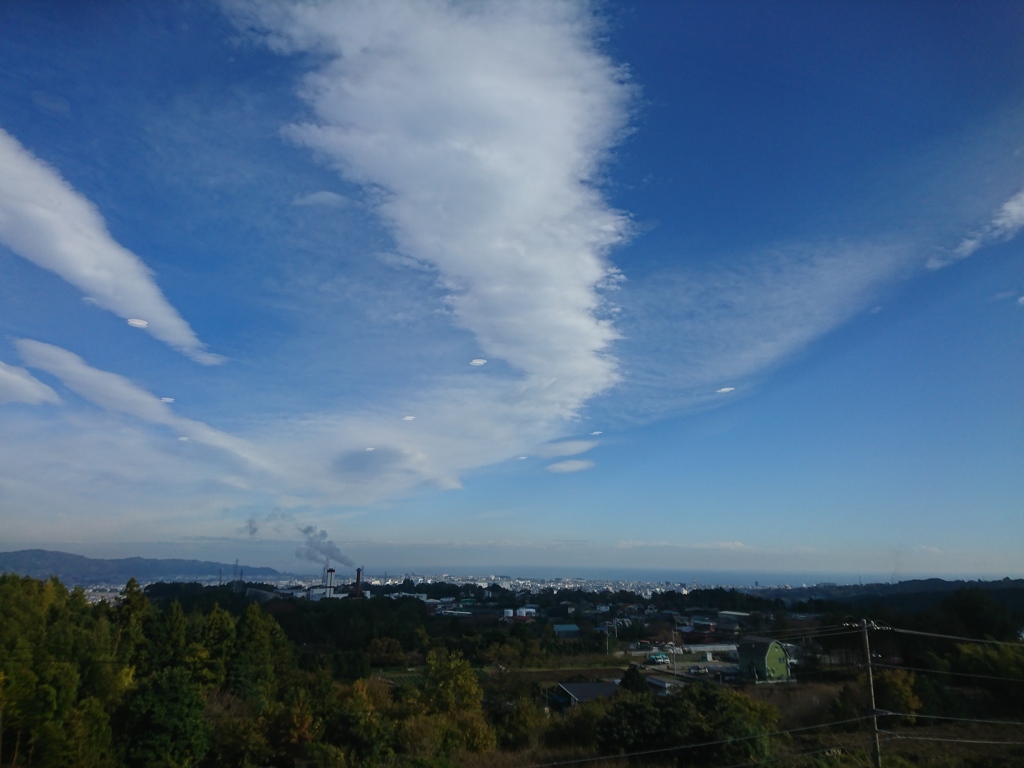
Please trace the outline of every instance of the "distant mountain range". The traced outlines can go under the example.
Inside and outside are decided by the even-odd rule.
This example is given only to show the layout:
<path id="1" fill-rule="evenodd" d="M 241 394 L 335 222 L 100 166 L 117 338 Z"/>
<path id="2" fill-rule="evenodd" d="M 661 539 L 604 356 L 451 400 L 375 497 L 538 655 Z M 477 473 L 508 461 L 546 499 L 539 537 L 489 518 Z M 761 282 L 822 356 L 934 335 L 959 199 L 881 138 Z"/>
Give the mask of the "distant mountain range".
<path id="1" fill-rule="evenodd" d="M 56 576 L 68 587 L 104 584 L 125 584 L 132 576 L 142 583 L 161 581 L 202 580 L 222 577 L 227 581 L 232 580 L 236 565 L 215 562 L 178 559 L 155 559 L 136 557 L 117 559 L 95 559 L 62 552 L 42 550 L 22 550 L 0 553 L 0 573 L 12 572 L 24 576 L 43 579 Z M 266 567 L 247 566 L 239 566 L 246 580 L 277 579 L 283 576 L 282 572 Z"/>

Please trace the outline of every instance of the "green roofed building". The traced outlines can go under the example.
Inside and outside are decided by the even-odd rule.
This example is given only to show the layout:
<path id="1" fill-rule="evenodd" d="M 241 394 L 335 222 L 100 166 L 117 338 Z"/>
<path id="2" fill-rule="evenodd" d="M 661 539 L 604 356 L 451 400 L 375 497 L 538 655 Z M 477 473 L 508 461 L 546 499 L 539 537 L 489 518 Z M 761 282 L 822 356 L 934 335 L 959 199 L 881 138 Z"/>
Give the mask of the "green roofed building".
<path id="1" fill-rule="evenodd" d="M 756 637 L 746 637 L 741 640 L 738 647 L 740 674 L 743 679 L 760 683 L 767 682 L 789 682 L 791 678 L 788 653 L 783 645 L 779 641 L 768 638 Z"/>
<path id="2" fill-rule="evenodd" d="M 580 630 L 577 624 L 553 624 L 553 632 L 558 639 L 578 639 L 580 636 Z"/>

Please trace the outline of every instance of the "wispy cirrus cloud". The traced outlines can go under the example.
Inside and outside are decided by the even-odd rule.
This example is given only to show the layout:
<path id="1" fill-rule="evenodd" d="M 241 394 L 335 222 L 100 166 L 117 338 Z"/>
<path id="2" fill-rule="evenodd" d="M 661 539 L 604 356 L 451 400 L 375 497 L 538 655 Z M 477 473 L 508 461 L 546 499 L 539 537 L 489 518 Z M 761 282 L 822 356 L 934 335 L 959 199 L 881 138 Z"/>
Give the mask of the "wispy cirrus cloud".
<path id="1" fill-rule="evenodd" d="M 909 245 L 837 243 L 812 246 L 792 245 L 740 258 L 731 264 L 698 273 L 680 269 L 667 270 L 627 283 L 618 299 L 623 308 L 620 322 L 626 339 L 618 353 L 628 374 L 623 386 L 627 411 L 640 420 L 656 418 L 668 412 L 721 400 L 721 394 L 734 391 L 736 383 L 772 369 L 865 308 L 884 289 L 914 266 L 918 251 Z"/>
<path id="2" fill-rule="evenodd" d="M 566 461 L 557 462 L 547 465 L 546 469 L 550 472 L 561 474 L 583 471 L 594 466 L 594 462 L 590 460 L 564 460 Z"/>
<path id="3" fill-rule="evenodd" d="M 339 194 L 325 190 L 321 190 L 316 192 L 310 193 L 297 198 L 293 201 L 293 205 L 300 206 L 344 207 L 352 203 L 349 199 Z"/>
<path id="4" fill-rule="evenodd" d="M 939 269 L 971 256 L 981 248 L 997 243 L 1012 240 L 1024 227 L 1024 191 L 1023 189 L 1005 202 L 993 215 L 989 223 L 964 237 L 952 251 L 932 256 L 927 263 L 928 269 Z"/>
<path id="5" fill-rule="evenodd" d="M 609 249 L 627 237 L 627 217 L 609 208 L 595 189 L 601 162 L 625 128 L 632 92 L 619 69 L 594 47 L 595 18 L 585 6 L 557 3 L 351 3 L 339 4 L 238 2 L 229 4 L 240 24 L 256 29 L 269 46 L 282 53 L 316 53 L 319 64 L 305 76 L 300 93 L 312 110 L 313 120 L 286 127 L 286 135 L 352 180 L 377 191 L 377 208 L 404 256 L 436 268 L 454 323 L 472 332 L 487 358 L 507 362 L 554 414 L 572 417 L 589 398 L 612 387 L 620 377 L 608 347 L 618 334 L 605 315 L 599 287 L 614 270 L 605 259 Z"/>
<path id="6" fill-rule="evenodd" d="M 72 187 L 54 168 L 35 157 L 12 136 L 0 128 L 0 242 L 22 257 L 42 268 L 52 272 L 81 290 L 98 305 L 126 319 L 144 319 L 150 334 L 199 362 L 208 365 L 221 362 L 222 358 L 207 351 L 192 329 L 165 298 L 149 270 L 140 258 L 114 240 L 95 206 Z"/>
<path id="7" fill-rule="evenodd" d="M 31 368 L 42 370 L 60 379 L 65 386 L 86 400 L 108 411 L 127 415 L 148 423 L 165 426 L 176 431 L 182 436 L 231 453 L 257 467 L 265 467 L 265 461 L 252 447 L 242 440 L 215 429 L 204 423 L 177 416 L 167 402 L 138 386 L 123 376 L 91 367 L 78 355 L 56 346 L 28 339 L 16 340 L 16 346 L 26 364 Z"/>
<path id="8" fill-rule="evenodd" d="M 31 375 L 27 370 L 0 362 L 0 404 L 17 402 L 31 404 L 51 403 L 56 404 L 61 402 L 60 398 L 54 390 Z"/>
<path id="9" fill-rule="evenodd" d="M 677 543 L 665 541 L 624 540 L 617 543 L 616 547 L 620 549 L 653 548 L 668 548 L 686 550 L 707 550 L 738 551 L 755 549 L 749 545 L 739 541 L 729 541 L 682 543 Z"/>
<path id="10" fill-rule="evenodd" d="M 599 445 L 598 441 L 590 440 L 565 440 L 542 446 L 537 450 L 537 455 L 546 458 L 577 455 L 588 451 Z"/>

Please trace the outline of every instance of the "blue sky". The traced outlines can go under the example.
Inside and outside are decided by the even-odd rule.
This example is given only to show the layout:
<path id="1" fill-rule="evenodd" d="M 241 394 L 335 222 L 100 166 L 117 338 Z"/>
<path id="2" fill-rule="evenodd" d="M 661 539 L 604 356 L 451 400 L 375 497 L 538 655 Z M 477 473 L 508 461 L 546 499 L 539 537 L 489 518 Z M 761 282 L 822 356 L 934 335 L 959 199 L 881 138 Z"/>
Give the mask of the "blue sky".
<path id="1" fill-rule="evenodd" d="M 0 547 L 42 546 L 101 556 L 188 556 L 310 570 L 319 557 L 372 570 L 486 566 L 664 568 L 695 577 L 713 571 L 1024 576 L 1024 265 L 1019 234 L 1024 224 L 1024 8 L 1018 3 L 671 2 L 619 3 L 269 3 L 241 2 L 172 4 L 5 2 L 0 15 Z"/>

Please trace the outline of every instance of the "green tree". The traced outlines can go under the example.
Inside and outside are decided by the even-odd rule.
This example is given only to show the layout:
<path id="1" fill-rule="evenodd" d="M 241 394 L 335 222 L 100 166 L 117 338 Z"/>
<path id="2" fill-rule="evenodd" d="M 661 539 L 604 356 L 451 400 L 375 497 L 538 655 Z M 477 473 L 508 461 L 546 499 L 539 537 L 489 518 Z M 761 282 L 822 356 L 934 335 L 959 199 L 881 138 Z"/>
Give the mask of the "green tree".
<path id="1" fill-rule="evenodd" d="M 200 688 L 185 668 L 171 667 L 159 671 L 141 683 L 134 696 L 129 699 L 121 716 L 123 751 L 126 763 L 133 768 L 187 768 L 200 762 L 209 748 L 210 730 L 204 715 L 205 705 Z"/>
<path id="2" fill-rule="evenodd" d="M 770 757 L 770 741 L 766 735 L 774 730 L 778 721 L 778 712 L 771 706 L 754 700 L 747 695 L 707 682 L 688 686 L 681 691 L 658 699 L 663 712 L 666 733 L 674 746 L 679 743 L 688 745 L 709 744 L 710 746 L 689 749 L 678 755 L 678 765 L 704 765 L 713 766 L 767 761 Z"/>
<path id="3" fill-rule="evenodd" d="M 266 725 L 258 706 L 227 691 L 213 691 L 207 697 L 205 714 L 211 729 L 210 744 L 206 762 L 213 766 L 235 766 L 239 768 L 251 768 L 266 765 L 272 755 L 272 748 L 268 736 Z"/>
<path id="4" fill-rule="evenodd" d="M 543 735 L 543 742 L 547 747 L 566 749 L 591 749 L 597 744 L 604 717 L 612 705 L 612 700 L 598 698 L 577 706 L 566 712 L 552 717 Z"/>
<path id="5" fill-rule="evenodd" d="M 911 672 L 901 669 L 887 669 L 879 672 L 874 679 L 876 708 L 906 715 L 899 720 L 912 725 L 916 719 L 913 715 L 922 708 L 922 702 L 915 692 L 915 675 Z"/>
<path id="6" fill-rule="evenodd" d="M 484 700 L 484 711 L 489 722 L 494 726 L 499 746 L 507 750 L 516 750 L 536 746 L 544 726 L 544 715 L 537 703 L 540 694 L 539 687 L 518 670 L 505 667 L 501 667 L 496 671 L 486 676 L 483 684 Z"/>
<path id="7" fill-rule="evenodd" d="M 274 699 L 278 680 L 277 670 L 290 667 L 287 641 L 278 623 L 255 603 L 250 603 L 237 625 L 233 656 L 228 666 L 227 678 L 230 689 L 238 695 L 263 705 Z"/>
<path id="8" fill-rule="evenodd" d="M 120 603 L 116 612 L 117 636 L 114 651 L 117 659 L 137 667 L 145 661 L 146 649 L 145 627 L 152 613 L 152 607 L 135 578 L 132 577 L 120 594 Z"/>
<path id="9" fill-rule="evenodd" d="M 650 692 L 650 687 L 646 678 L 635 665 L 631 665 L 624 673 L 620 681 L 619 686 L 620 690 L 641 694 L 645 694 Z"/>
<path id="10" fill-rule="evenodd" d="M 227 679 L 228 665 L 234 651 L 236 627 L 234 617 L 215 602 L 211 611 L 205 618 L 202 630 L 202 646 L 206 652 L 203 670 L 197 675 L 202 682 L 216 688 L 223 686 Z"/>
<path id="11" fill-rule="evenodd" d="M 450 653 L 441 649 L 434 649 L 427 656 L 428 665 L 424 689 L 427 706 L 435 712 L 442 714 L 452 714 L 457 712 L 479 708 L 482 701 L 482 692 L 475 673 L 469 663 L 458 652 Z"/>
<path id="12" fill-rule="evenodd" d="M 39 765 L 60 768 L 73 765 L 77 768 L 112 768 L 118 765 L 112 744 L 112 732 L 109 717 L 98 699 L 91 697 L 82 700 L 46 740 L 45 758 L 39 760 Z"/>
<path id="13" fill-rule="evenodd" d="M 335 719 L 335 742 L 345 745 L 350 761 L 355 765 L 375 766 L 388 763 L 394 755 L 394 743 L 393 724 L 388 716 L 391 694 L 380 684 L 365 680 L 359 680 L 352 685 Z"/>
<path id="14" fill-rule="evenodd" d="M 428 664 L 424 689 L 424 699 L 429 712 L 441 717 L 446 726 L 443 741 L 443 748 L 446 754 L 463 749 L 474 752 L 483 752 L 495 748 L 495 736 L 483 717 L 482 704 L 483 694 L 474 671 L 468 662 L 457 652 L 451 654 L 439 648 L 428 653 Z"/>
<path id="15" fill-rule="evenodd" d="M 367 659 L 372 666 L 379 667 L 399 666 L 405 663 L 406 655 L 400 642 L 394 638 L 388 637 L 382 637 L 371 640 L 367 652 Z"/>
<path id="16" fill-rule="evenodd" d="M 1024 644 L 995 646 L 989 646 L 978 644 L 962 644 L 957 646 L 957 652 L 954 663 L 957 669 L 965 673 L 982 676 L 979 683 L 1016 711 L 1024 711 L 1024 703 L 1020 694 L 1021 688 L 1020 680 L 1024 679 Z"/>
<path id="17" fill-rule="evenodd" d="M 662 697 L 624 691 L 615 697 L 611 707 L 599 723 L 597 744 L 602 754 L 613 755 L 664 749 L 665 759 L 675 759 L 678 765 L 713 766 L 765 761 L 769 758 L 769 742 L 767 735 L 775 726 L 777 715 L 772 707 L 757 702 L 742 694 L 708 683 L 699 683 Z"/>
<path id="18" fill-rule="evenodd" d="M 607 755 L 626 754 L 658 747 L 664 745 L 662 717 L 653 697 L 647 693 L 639 694 L 628 691 L 623 691 L 615 697 L 611 707 L 602 719 L 598 729 L 597 745 L 601 754 Z"/>

